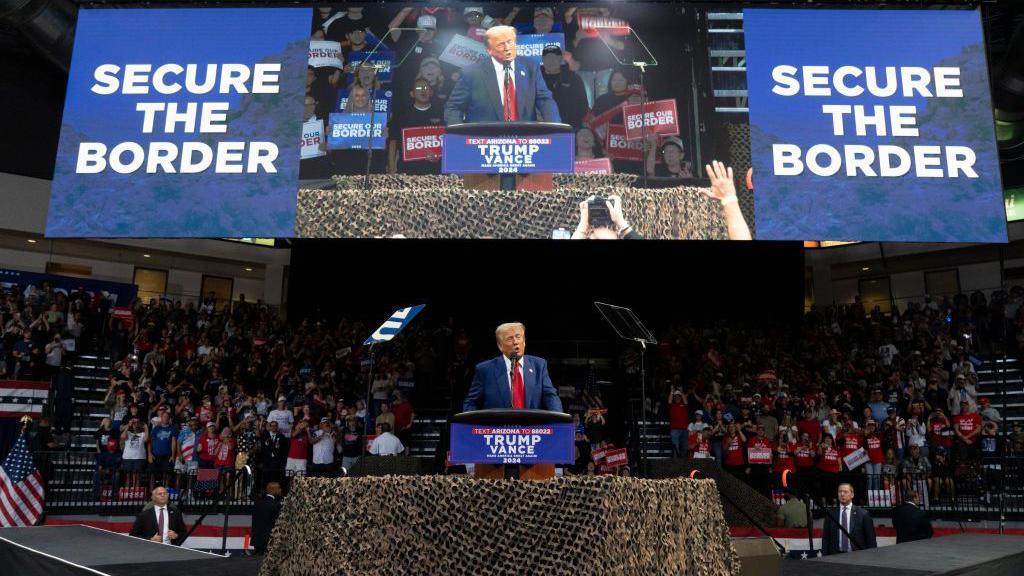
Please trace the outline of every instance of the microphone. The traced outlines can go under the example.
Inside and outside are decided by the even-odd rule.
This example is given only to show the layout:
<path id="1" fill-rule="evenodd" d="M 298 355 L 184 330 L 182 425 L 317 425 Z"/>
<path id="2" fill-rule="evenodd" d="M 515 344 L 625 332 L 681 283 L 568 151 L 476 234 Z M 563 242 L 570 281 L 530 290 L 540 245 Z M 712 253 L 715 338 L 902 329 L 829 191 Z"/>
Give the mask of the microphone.
<path id="1" fill-rule="evenodd" d="M 519 357 L 516 351 L 514 351 L 509 355 L 510 363 L 510 378 L 514 381 L 515 367 L 517 360 L 518 362 Z"/>
<path id="2" fill-rule="evenodd" d="M 510 72 L 511 70 L 511 62 L 509 61 L 504 61 L 503 64 L 503 68 L 505 72 Z"/>

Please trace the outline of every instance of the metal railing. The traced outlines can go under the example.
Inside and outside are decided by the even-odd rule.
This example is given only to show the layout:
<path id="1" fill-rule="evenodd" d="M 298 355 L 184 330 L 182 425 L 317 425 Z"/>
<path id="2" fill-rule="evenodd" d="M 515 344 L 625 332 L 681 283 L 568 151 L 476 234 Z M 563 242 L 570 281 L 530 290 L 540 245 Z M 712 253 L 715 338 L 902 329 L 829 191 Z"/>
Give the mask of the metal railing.
<path id="1" fill-rule="evenodd" d="M 172 503 L 176 504 L 183 513 L 198 514 L 209 512 L 215 508 L 228 509 L 233 513 L 249 513 L 254 500 L 262 493 L 268 482 L 278 481 L 287 494 L 294 474 L 278 466 L 270 467 L 254 464 L 242 469 L 219 470 L 216 480 L 201 482 L 195 469 L 187 473 L 172 472 L 166 473 L 151 470 L 129 471 L 118 457 L 99 457 L 94 453 L 66 451 L 62 452 L 36 452 L 34 456 L 45 485 L 45 511 L 50 514 L 79 514 L 134 515 L 150 501 L 150 490 L 157 485 L 166 486 Z M 333 468 L 321 471 L 310 465 L 305 475 L 333 476 L 340 472 L 337 462 Z"/>

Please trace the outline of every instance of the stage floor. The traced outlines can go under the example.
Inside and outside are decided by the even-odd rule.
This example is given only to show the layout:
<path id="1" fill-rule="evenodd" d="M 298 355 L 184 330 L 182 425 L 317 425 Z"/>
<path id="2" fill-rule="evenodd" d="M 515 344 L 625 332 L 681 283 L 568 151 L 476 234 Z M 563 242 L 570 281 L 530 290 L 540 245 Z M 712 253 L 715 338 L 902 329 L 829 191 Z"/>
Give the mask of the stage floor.
<path id="1" fill-rule="evenodd" d="M 164 545 L 91 527 L 78 525 L 17 528 L 0 529 L 0 557 L 4 562 L 5 570 L 13 568 L 18 575 L 31 573 L 96 574 L 115 576 L 155 576 L 191 574 L 202 574 L 206 576 L 233 576 L 258 573 L 258 558 L 245 556 L 228 558 L 218 555 L 175 546 Z"/>
<path id="2" fill-rule="evenodd" d="M 1007 576 L 1024 574 L 1024 536 L 973 534 L 960 534 L 809 560 L 788 560 L 783 562 L 782 575 L 789 576 L 817 575 L 824 576 L 890 576 L 963 575 Z"/>

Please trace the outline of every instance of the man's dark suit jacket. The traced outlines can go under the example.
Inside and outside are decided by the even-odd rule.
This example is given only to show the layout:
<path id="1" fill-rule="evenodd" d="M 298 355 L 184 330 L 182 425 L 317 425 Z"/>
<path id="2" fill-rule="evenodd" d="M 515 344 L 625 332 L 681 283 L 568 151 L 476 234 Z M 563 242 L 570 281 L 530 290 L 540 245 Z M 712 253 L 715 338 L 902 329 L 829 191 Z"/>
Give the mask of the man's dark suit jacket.
<path id="1" fill-rule="evenodd" d="M 459 80 L 448 97 L 445 108 L 445 125 L 469 122 L 503 121 L 504 117 L 504 108 L 492 57 L 488 56 L 482 61 L 463 70 Z M 561 122 L 558 106 L 542 75 L 538 64 L 526 58 L 516 58 L 514 67 L 516 104 L 518 121 L 534 121 L 540 119 L 547 122 Z"/>
<path id="2" fill-rule="evenodd" d="M 926 512 L 915 504 L 907 502 L 895 509 L 893 516 L 893 525 L 896 531 L 896 539 L 897 543 L 928 539 L 932 537 L 933 531 L 930 520 Z"/>
<path id="3" fill-rule="evenodd" d="M 254 504 L 252 515 L 252 544 L 258 554 L 264 552 L 269 542 L 272 529 L 275 524 L 281 509 L 281 500 L 269 495 L 265 495 Z"/>
<path id="4" fill-rule="evenodd" d="M 850 551 L 876 548 L 877 544 L 872 519 L 866 510 L 857 506 L 852 506 L 849 521 L 849 533 L 853 537 L 850 543 Z M 827 555 L 840 553 L 840 531 L 837 523 L 841 521 L 841 511 L 839 506 L 830 506 L 828 510 L 834 521 L 826 515 L 824 522 L 821 547 L 823 554 Z"/>
<path id="5" fill-rule="evenodd" d="M 144 510 L 138 514 L 129 535 L 149 540 L 158 533 L 158 525 L 155 506 Z M 166 521 L 169 529 L 177 534 L 177 538 L 171 540 L 172 544 L 179 546 L 183 543 L 187 530 L 183 520 L 182 514 L 174 506 L 168 505 Z"/>

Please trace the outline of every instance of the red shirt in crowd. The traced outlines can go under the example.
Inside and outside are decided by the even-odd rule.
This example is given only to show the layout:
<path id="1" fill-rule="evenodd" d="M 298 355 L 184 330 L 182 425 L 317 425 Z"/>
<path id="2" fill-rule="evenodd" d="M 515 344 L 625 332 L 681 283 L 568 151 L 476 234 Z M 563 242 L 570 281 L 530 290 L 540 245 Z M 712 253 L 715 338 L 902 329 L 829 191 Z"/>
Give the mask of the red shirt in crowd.
<path id="1" fill-rule="evenodd" d="M 980 430 L 982 423 L 982 419 L 980 415 L 976 413 L 970 413 L 966 414 L 960 414 L 954 417 L 953 422 L 954 429 L 959 431 L 960 435 L 968 436 L 976 430 Z M 969 441 L 970 445 L 977 441 L 977 435 Z"/>
<path id="2" fill-rule="evenodd" d="M 209 434 L 202 434 L 199 439 L 199 448 L 200 452 L 199 456 L 200 460 L 207 461 L 215 461 L 219 447 L 219 438 L 210 436 Z"/>
<path id="3" fill-rule="evenodd" d="M 863 443 L 861 435 L 856 432 L 851 432 L 851 433 L 843 435 L 840 446 L 840 457 L 844 458 L 848 455 L 856 451 L 861 447 Z"/>
<path id="4" fill-rule="evenodd" d="M 821 457 L 817 465 L 818 469 L 824 472 L 833 473 L 839 473 L 842 468 L 842 462 L 839 456 L 839 452 L 833 447 L 822 448 Z"/>
<path id="5" fill-rule="evenodd" d="M 934 419 L 929 422 L 930 437 L 930 444 L 933 446 L 942 446 L 948 448 L 952 447 L 952 437 L 943 434 L 943 430 L 948 428 L 946 420 Z"/>
<path id="6" fill-rule="evenodd" d="M 215 454 L 215 466 L 220 467 L 233 467 L 235 463 L 235 450 L 236 442 L 234 438 L 228 438 L 226 439 L 222 439 L 218 444 L 217 450 Z"/>
<path id="7" fill-rule="evenodd" d="M 288 458 L 305 460 L 307 456 L 309 441 L 308 435 L 304 430 L 302 433 L 293 435 L 291 439 L 288 454 Z"/>
<path id="8" fill-rule="evenodd" d="M 821 432 L 821 427 L 820 423 L 817 419 L 811 418 L 812 419 L 799 420 L 797 423 L 798 430 L 801 434 L 806 432 L 814 443 L 820 440 Z"/>
<path id="9" fill-rule="evenodd" d="M 724 460 L 724 464 L 728 466 L 742 466 L 744 463 L 744 447 L 738 434 L 737 435 L 727 436 L 723 439 L 723 446 L 725 453 Z"/>
<path id="10" fill-rule="evenodd" d="M 775 449 L 775 457 L 773 463 L 773 471 L 779 473 L 785 470 L 795 470 L 794 453 L 798 445 L 792 443 L 780 442 Z M 811 462 L 813 466 L 813 457 Z"/>
<path id="11" fill-rule="evenodd" d="M 670 428 L 674 430 L 683 429 L 687 429 L 689 422 L 688 409 L 687 404 L 680 401 L 676 402 L 672 402 L 669 406 L 670 420 Z"/>
<path id="12" fill-rule="evenodd" d="M 413 413 L 412 407 L 410 403 L 406 401 L 393 404 L 392 412 L 394 416 L 395 428 L 395 432 L 401 431 L 411 424 Z"/>
<path id="13" fill-rule="evenodd" d="M 870 434 L 865 440 L 866 451 L 869 458 L 870 463 L 875 464 L 879 464 L 884 462 L 884 451 L 883 453 L 881 438 L 876 434 Z"/>
<path id="14" fill-rule="evenodd" d="M 759 436 L 749 439 L 747 449 L 748 463 L 752 465 L 772 465 L 772 455 L 773 445 L 771 441 L 766 438 Z"/>
<path id="15" fill-rule="evenodd" d="M 815 452 L 813 447 L 808 444 L 798 444 L 794 451 L 795 459 L 795 463 L 798 468 L 812 468 L 815 464 Z"/>
<path id="16" fill-rule="evenodd" d="M 702 434 L 694 434 L 697 436 L 692 443 L 694 447 L 692 455 L 693 458 L 712 458 L 709 440 Z"/>

